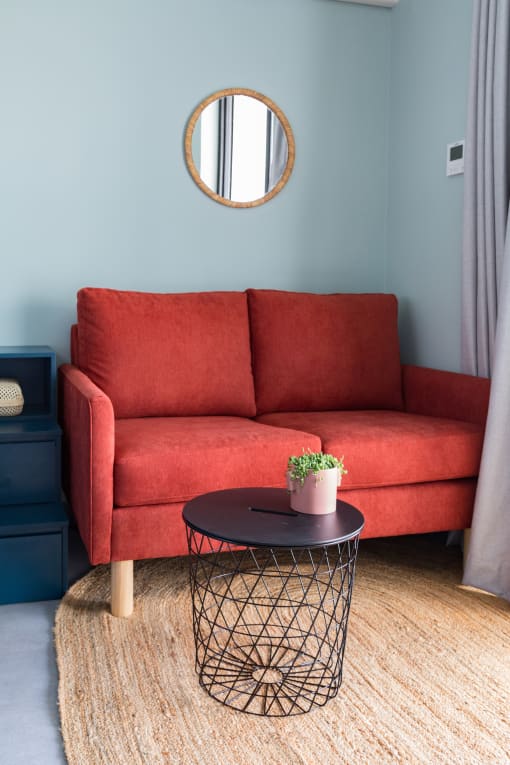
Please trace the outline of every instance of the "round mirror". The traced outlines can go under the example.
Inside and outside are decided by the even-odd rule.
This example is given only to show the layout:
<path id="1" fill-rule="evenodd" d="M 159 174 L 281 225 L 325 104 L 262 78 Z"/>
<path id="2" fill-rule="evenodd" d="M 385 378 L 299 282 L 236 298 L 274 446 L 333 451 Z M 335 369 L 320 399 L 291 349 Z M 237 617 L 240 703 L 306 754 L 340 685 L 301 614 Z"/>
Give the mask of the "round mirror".
<path id="1" fill-rule="evenodd" d="M 241 88 L 231 88 L 214 93 L 200 104 L 190 118 L 185 135 L 185 156 L 190 173 L 199 187 L 214 200 L 232 207 L 253 207 L 267 202 L 279 192 L 287 182 L 293 168 L 295 151 L 292 130 L 283 112 L 268 98 L 255 91 Z"/>

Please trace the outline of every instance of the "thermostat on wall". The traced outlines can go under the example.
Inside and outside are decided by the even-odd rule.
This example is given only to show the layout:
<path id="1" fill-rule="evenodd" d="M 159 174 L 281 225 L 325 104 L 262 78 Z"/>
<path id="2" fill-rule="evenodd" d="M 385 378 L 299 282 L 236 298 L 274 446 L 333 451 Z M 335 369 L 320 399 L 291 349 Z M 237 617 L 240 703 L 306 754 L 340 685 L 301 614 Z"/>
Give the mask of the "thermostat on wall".
<path id="1" fill-rule="evenodd" d="M 464 158 L 465 142 L 464 139 L 454 143 L 447 144 L 447 152 L 446 175 L 449 176 L 456 175 L 464 173 Z"/>

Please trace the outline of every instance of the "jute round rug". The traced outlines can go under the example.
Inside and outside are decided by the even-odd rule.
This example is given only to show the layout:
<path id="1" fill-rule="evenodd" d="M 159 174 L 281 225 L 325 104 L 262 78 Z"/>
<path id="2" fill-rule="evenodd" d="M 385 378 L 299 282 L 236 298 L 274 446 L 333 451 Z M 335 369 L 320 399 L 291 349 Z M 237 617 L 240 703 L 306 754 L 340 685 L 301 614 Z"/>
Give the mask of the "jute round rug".
<path id="1" fill-rule="evenodd" d="M 361 542 L 345 653 L 343 683 L 337 697 L 306 714 L 287 718 L 267 718 L 248 715 L 223 706 L 201 690 L 195 672 L 187 559 L 152 560 L 135 565 L 135 613 L 129 620 L 115 619 L 108 612 L 109 568 L 98 567 L 73 586 L 64 598 L 56 616 L 55 634 L 59 674 L 59 700 L 62 730 L 69 765 L 289 765 L 377 765 L 387 763 L 438 765 L 504 765 L 510 763 L 510 604 L 490 596 L 460 588 L 461 564 L 459 550 L 426 538 L 371 541 Z"/>

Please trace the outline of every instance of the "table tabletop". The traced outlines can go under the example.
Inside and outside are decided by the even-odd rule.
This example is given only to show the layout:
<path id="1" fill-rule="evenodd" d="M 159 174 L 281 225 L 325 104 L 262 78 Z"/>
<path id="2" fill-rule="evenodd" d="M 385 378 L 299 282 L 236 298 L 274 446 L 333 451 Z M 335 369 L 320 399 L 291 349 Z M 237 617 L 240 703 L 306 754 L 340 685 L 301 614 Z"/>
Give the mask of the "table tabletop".
<path id="1" fill-rule="evenodd" d="M 252 488 L 222 490 L 201 495 L 188 502 L 183 509 L 183 517 L 186 524 L 196 531 L 210 537 L 231 543 L 256 547 L 314 548 L 345 542 L 359 535 L 364 525 L 364 517 L 356 507 L 342 501 L 337 501 L 337 512 L 320 515 L 298 513 L 290 508 L 288 491 L 284 489 Z"/>

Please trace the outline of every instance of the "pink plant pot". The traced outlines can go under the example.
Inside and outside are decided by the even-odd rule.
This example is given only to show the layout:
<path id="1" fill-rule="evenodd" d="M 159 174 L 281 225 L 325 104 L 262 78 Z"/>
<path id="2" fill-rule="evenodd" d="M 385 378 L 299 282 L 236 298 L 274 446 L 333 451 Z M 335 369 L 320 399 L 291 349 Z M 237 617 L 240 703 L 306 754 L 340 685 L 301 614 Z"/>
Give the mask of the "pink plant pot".
<path id="1" fill-rule="evenodd" d="M 298 481 L 291 479 L 287 471 L 287 484 L 290 494 L 290 505 L 292 509 L 298 512 L 310 514 L 328 514 L 336 511 L 337 490 L 341 482 L 341 475 L 336 467 L 320 471 L 316 474 L 309 472 L 303 485 Z"/>

